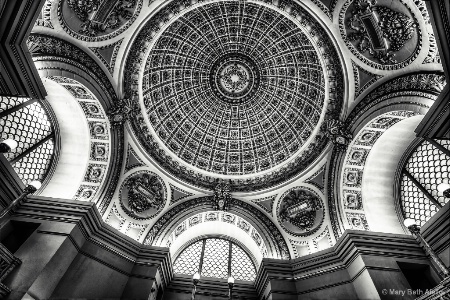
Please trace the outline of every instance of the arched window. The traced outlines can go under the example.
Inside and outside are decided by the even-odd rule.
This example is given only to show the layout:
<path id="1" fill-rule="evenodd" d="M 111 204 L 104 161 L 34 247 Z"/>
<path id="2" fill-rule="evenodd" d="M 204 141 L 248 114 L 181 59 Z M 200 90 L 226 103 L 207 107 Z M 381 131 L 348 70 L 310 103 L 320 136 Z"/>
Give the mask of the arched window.
<path id="1" fill-rule="evenodd" d="M 194 242 L 184 249 L 178 256 L 174 264 L 174 273 L 191 275 L 197 272 L 206 277 L 212 277 L 225 279 L 231 276 L 237 280 L 254 281 L 256 274 L 255 266 L 247 253 L 238 245 L 228 240 L 217 238 L 208 238 Z"/>
<path id="2" fill-rule="evenodd" d="M 43 181 L 46 176 L 51 164 L 54 150 L 54 129 L 48 116 L 46 111 L 39 100 L 19 97 L 0 96 L 0 140 L 13 139 L 19 144 L 16 149 L 4 154 L 20 178 L 25 183 L 35 180 Z"/>
<path id="3" fill-rule="evenodd" d="M 410 155 L 402 171 L 402 176 L 400 186 L 400 193 L 401 207 L 404 218 L 410 218 L 416 220 L 417 224 L 422 225 L 426 223 L 437 211 L 450 200 L 443 195 L 442 186 L 448 186 L 449 182 L 449 174 L 450 140 L 429 140 L 422 141 Z"/>

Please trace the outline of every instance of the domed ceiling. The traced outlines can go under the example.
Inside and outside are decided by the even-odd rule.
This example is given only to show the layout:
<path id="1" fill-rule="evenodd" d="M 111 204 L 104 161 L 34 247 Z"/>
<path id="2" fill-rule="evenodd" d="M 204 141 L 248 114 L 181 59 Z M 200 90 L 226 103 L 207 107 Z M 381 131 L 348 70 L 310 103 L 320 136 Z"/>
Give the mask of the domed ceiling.
<path id="1" fill-rule="evenodd" d="M 254 1 L 227 1 L 197 4 L 190 7 L 176 1 L 171 3 L 171 10 L 178 6 L 179 16 L 167 25 L 160 26 L 157 21 L 164 19 L 164 9 L 148 21 L 135 42 L 131 52 L 140 63 L 129 63 L 131 73 L 129 78 L 140 78 L 133 87 L 140 100 L 141 117 L 133 123 L 138 136 L 150 155 L 165 166 L 167 170 L 183 180 L 210 188 L 216 178 L 227 179 L 234 190 L 246 190 L 265 187 L 281 182 L 304 169 L 319 156 L 326 144 L 323 120 L 339 113 L 342 84 L 338 73 L 341 68 L 338 57 L 327 35 L 317 22 L 312 20 L 302 8 L 295 6 L 281 8 Z"/>
<path id="2" fill-rule="evenodd" d="M 145 244 L 171 247 L 174 252 L 202 227 L 210 234 L 223 234 L 217 230 L 227 224 L 246 234 L 244 238 L 257 243 L 259 256 L 277 258 L 299 257 L 332 246 L 345 228 L 369 230 L 370 217 L 366 217 L 362 188 L 364 166 L 374 143 L 388 127 L 372 122 L 381 112 L 398 121 L 421 113 L 435 97 L 427 91 L 443 85 L 442 67 L 424 1 L 376 0 L 110 0 L 47 0 L 27 43 L 40 73 L 69 91 L 80 102 L 92 143 L 86 154 L 86 173 L 81 183 L 73 182 L 74 199 L 95 202 L 106 223 L 132 238 Z M 85 108 L 84 102 L 101 106 L 104 111 L 101 118 Z M 109 160 L 101 160 L 98 145 L 108 145 Z M 87 100 L 84 90 L 93 92 Z M 399 107 L 407 112 L 395 114 Z"/>

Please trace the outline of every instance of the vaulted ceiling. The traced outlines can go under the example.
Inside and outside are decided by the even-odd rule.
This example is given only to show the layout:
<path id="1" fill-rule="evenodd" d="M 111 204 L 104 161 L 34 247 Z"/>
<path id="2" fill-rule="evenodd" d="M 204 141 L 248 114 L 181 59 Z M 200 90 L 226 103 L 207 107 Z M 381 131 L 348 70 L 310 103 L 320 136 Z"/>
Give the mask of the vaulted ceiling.
<path id="1" fill-rule="evenodd" d="M 263 256 L 281 258 L 296 257 L 331 247 L 345 228 L 402 232 L 401 217 L 395 210 L 394 187 L 371 187 L 366 178 L 378 172 L 387 178 L 396 171 L 400 156 L 414 139 L 414 130 L 445 84 L 437 46 L 423 1 L 377 0 L 226 0 L 222 1 L 172 0 L 129 0 L 103 1 L 47 0 L 27 42 L 31 54 L 48 93 L 47 100 L 54 112 L 53 119 L 62 137 L 56 147 L 57 157 L 40 195 L 95 202 L 106 222 L 137 241 L 152 245 L 182 247 L 199 227 L 204 234 L 219 234 L 253 241 L 247 246 Z M 389 141 L 392 151 L 400 155 L 378 154 L 381 141 Z M 220 233 L 202 224 L 221 222 L 230 230 Z M 384 227 L 376 222 L 374 215 L 381 211 L 391 217 Z M 374 162 L 383 158 L 390 162 L 374 172 Z M 67 181 L 70 170 L 75 174 Z"/>

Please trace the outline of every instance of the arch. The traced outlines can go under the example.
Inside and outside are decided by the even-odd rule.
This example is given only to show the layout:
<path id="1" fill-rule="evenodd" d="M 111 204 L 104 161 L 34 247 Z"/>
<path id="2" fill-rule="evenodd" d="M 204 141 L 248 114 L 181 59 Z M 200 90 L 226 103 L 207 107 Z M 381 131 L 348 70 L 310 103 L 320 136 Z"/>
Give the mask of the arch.
<path id="1" fill-rule="evenodd" d="M 59 138 L 60 142 L 59 160 L 52 177 L 43 190 L 39 194 L 43 196 L 55 197 L 67 199 L 71 199 L 75 196 L 84 175 L 89 154 L 89 140 L 88 125 L 81 108 L 71 94 L 59 84 L 44 78 L 43 83 L 47 93 L 46 98 L 53 110 L 58 121 L 60 130 L 60 134 Z M 66 180 L 69 178 L 73 180 Z"/>
<path id="2" fill-rule="evenodd" d="M 60 160 L 56 168 L 53 178 L 42 192 L 41 196 L 49 196 L 86 201 L 95 201 L 98 197 L 98 192 L 105 181 L 105 175 L 110 159 L 110 138 L 109 123 L 101 104 L 90 90 L 76 80 L 60 76 L 51 76 L 43 80 L 48 93 L 47 99 L 54 110 L 57 118 L 60 122 L 61 142 Z"/>
<path id="3" fill-rule="evenodd" d="M 263 213 L 258 209 L 247 203 L 236 199 L 231 199 L 228 211 L 246 221 L 257 230 L 256 234 L 260 234 L 259 238 L 263 241 L 267 248 L 267 257 L 285 259 L 289 259 L 290 255 L 286 241 L 277 226 Z M 180 222 L 199 213 L 213 210 L 215 209 L 211 197 L 201 197 L 185 201 L 172 208 L 159 218 L 147 234 L 143 244 L 158 246 L 167 246 L 168 237 Z M 256 236 L 252 239 L 259 239 Z"/>
<path id="4" fill-rule="evenodd" d="M 356 135 L 363 132 L 364 128 L 383 116 L 394 112 L 405 111 L 413 115 L 418 114 L 422 115 L 426 113 L 439 93 L 445 79 L 443 75 L 430 72 L 424 72 L 397 77 L 376 88 L 356 105 L 345 120 L 344 124 L 354 135 L 351 145 L 355 144 Z M 348 150 L 337 147 L 333 148 L 327 167 L 327 195 L 334 238 L 339 238 L 345 229 L 350 228 L 365 230 L 373 230 L 369 225 L 364 212 L 355 210 L 348 215 L 344 208 L 347 195 L 343 188 L 343 183 L 347 175 L 359 181 L 352 184 L 362 186 L 362 174 L 361 169 L 365 168 L 364 164 L 369 151 L 365 151 L 364 158 L 361 162 L 349 162 L 349 157 L 352 146 L 349 146 Z M 362 203 L 361 188 L 358 193 L 353 193 L 350 200 L 358 199 Z M 381 135 L 381 133 L 374 135 L 370 146 L 372 147 Z M 410 133 L 413 133 L 414 129 L 409 127 Z M 392 124 L 381 131 L 386 131 Z M 349 165 L 346 172 L 344 165 Z M 360 166 L 352 167 L 355 163 Z"/>
<path id="5" fill-rule="evenodd" d="M 105 72 L 91 56 L 78 47 L 66 41 L 54 37 L 41 34 L 31 34 L 26 42 L 29 48 L 36 66 L 41 77 L 60 76 L 75 80 L 86 87 L 98 100 L 106 113 L 118 107 L 118 98 L 114 87 L 110 80 L 110 75 Z M 123 142 L 124 130 L 123 126 L 111 126 L 110 131 L 110 151 L 111 161 L 117 162 L 108 166 L 104 175 L 106 184 L 101 187 L 97 192 L 97 206 L 101 214 L 104 214 L 113 196 L 114 190 L 119 178 L 121 165 L 123 160 Z"/>
<path id="6" fill-rule="evenodd" d="M 187 243 L 199 235 L 221 235 L 239 241 L 253 256 L 258 267 L 263 257 L 267 257 L 267 247 L 264 241 L 258 238 L 263 235 L 246 220 L 230 212 L 218 211 L 206 211 L 194 215 L 184 219 L 176 225 L 172 231 L 168 233 L 164 239 L 170 250 L 172 257 L 176 257 L 180 249 Z"/>
<path id="7" fill-rule="evenodd" d="M 418 125 L 423 117 L 419 115 L 401 121 L 390 128 L 379 138 L 372 148 L 368 156 L 365 167 L 364 175 L 362 179 L 362 199 L 369 228 L 373 231 L 402 234 L 406 233 L 403 228 L 402 221 L 397 214 L 395 209 L 396 203 L 394 188 L 395 175 L 401 156 L 415 138 L 414 130 Z M 383 222 L 378 222 L 381 215 L 383 216 Z"/>

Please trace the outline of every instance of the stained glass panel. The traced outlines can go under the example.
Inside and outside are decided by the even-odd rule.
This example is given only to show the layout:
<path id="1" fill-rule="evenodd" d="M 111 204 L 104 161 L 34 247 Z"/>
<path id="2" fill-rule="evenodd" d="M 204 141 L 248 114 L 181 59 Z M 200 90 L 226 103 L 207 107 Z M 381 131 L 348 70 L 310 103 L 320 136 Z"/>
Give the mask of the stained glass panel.
<path id="1" fill-rule="evenodd" d="M 196 242 L 186 248 L 178 257 L 173 265 L 174 273 L 192 275 L 199 271 L 200 260 L 203 242 L 203 240 Z"/>
<path id="2" fill-rule="evenodd" d="M 434 140 L 448 150 L 450 151 L 450 140 L 436 139 L 438 140 Z"/>
<path id="3" fill-rule="evenodd" d="M 444 197 L 440 191 L 439 193 L 438 186 L 442 183 L 448 183 L 449 174 L 448 170 L 449 164 L 448 156 L 440 149 L 428 141 L 424 141 L 413 151 L 404 167 L 414 178 L 418 183 L 422 187 L 435 199 L 443 206 L 447 203 L 449 199 Z M 439 209 L 433 202 L 429 200 L 425 194 L 420 190 L 418 186 L 405 175 L 402 177 L 400 189 L 401 191 L 401 206 L 405 218 L 412 218 L 421 226 L 425 224 Z M 436 140 L 437 143 L 448 149 L 450 141 L 440 140 Z"/>
<path id="4" fill-rule="evenodd" d="M 433 204 L 428 199 L 410 179 L 404 174 L 401 184 L 402 199 L 401 204 L 405 219 L 406 218 L 410 218 L 416 220 L 416 223 L 421 226 L 425 224 L 428 219 L 432 216 L 438 211 L 437 207 Z"/>

